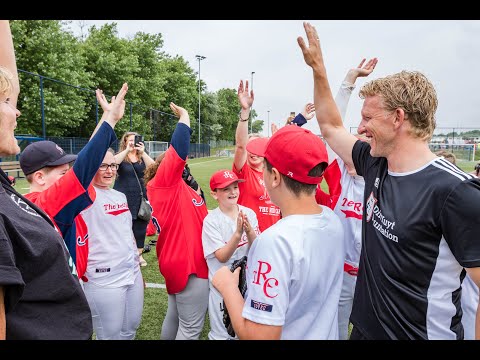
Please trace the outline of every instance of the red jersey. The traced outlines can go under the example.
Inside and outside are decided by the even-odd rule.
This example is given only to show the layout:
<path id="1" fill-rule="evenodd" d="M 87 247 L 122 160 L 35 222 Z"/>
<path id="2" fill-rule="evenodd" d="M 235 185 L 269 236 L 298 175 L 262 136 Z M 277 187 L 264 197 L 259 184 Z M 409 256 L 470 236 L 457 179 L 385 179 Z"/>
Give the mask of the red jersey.
<path id="1" fill-rule="evenodd" d="M 183 181 L 182 174 L 186 161 L 179 157 L 174 147 L 170 145 L 159 167 L 155 176 L 147 185 L 148 196 L 153 209 L 152 220 L 157 227 L 159 234 L 156 246 L 160 272 L 164 276 L 168 294 L 174 294 L 180 292 L 185 288 L 189 275 L 194 274 L 199 278 L 208 279 L 208 268 L 203 255 L 202 236 L 202 229 L 203 221 L 208 213 L 206 205 L 202 197 L 198 194 Z"/>
<path id="2" fill-rule="evenodd" d="M 256 213 L 260 231 L 262 232 L 275 223 L 281 218 L 280 212 L 280 208 L 272 203 L 266 190 L 263 178 L 263 173 L 252 169 L 246 162 L 240 171 L 238 171 L 233 163 L 232 169 L 239 179 L 244 179 L 246 182 L 239 182 L 238 184 L 240 192 L 238 204 L 242 205 L 251 209 Z"/>
<path id="3" fill-rule="evenodd" d="M 47 189 L 41 192 L 26 193 L 25 197 L 39 207 L 49 216 L 58 232 L 61 234 L 70 253 L 72 264 L 69 264 L 73 273 L 82 278 L 85 272 L 88 253 L 88 230 L 86 225 L 78 210 L 87 206 L 93 202 L 89 195 L 91 186 L 87 192 L 78 179 L 72 168 L 67 173 Z M 85 203 L 79 208 L 77 203 Z M 73 224 L 70 220 L 74 218 Z M 89 280 L 83 278 L 84 282 Z"/>

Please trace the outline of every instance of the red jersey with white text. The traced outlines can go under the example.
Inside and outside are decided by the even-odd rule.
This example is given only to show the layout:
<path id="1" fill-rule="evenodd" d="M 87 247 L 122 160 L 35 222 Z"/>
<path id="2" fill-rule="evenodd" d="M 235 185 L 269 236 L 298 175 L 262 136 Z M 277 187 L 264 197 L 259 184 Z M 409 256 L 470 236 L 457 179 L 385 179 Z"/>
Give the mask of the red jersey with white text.
<path id="1" fill-rule="evenodd" d="M 208 279 L 208 270 L 206 261 L 204 257 L 202 243 L 202 223 L 208 212 L 206 205 L 202 197 L 182 180 L 182 174 L 186 161 L 179 157 L 174 147 L 170 146 L 166 152 L 154 178 L 147 185 L 149 200 L 153 209 L 152 220 L 157 227 L 159 234 L 156 247 L 160 271 L 164 277 L 168 294 L 174 294 L 180 292 L 185 288 L 189 275 L 194 274 L 199 278 Z"/>
<path id="2" fill-rule="evenodd" d="M 246 162 L 240 171 L 236 169 L 235 164 L 232 167 L 233 172 L 237 175 L 239 179 L 244 179 L 246 182 L 239 182 L 238 184 L 240 192 L 238 204 L 250 208 L 256 213 L 260 231 L 262 232 L 277 222 L 281 217 L 280 208 L 272 203 L 266 190 L 263 178 L 263 172 L 252 169 Z"/>
<path id="3" fill-rule="evenodd" d="M 62 236 L 70 255 L 69 264 L 72 273 L 82 279 L 86 266 L 88 251 L 88 231 L 80 212 L 92 204 L 91 196 L 93 189 L 90 184 L 98 169 L 109 146 L 116 141 L 116 135 L 111 126 L 104 122 L 92 138 L 79 153 L 77 158 L 72 168 L 51 186 L 43 191 L 26 194 L 25 197 L 43 210 L 49 216 L 57 230 Z"/>

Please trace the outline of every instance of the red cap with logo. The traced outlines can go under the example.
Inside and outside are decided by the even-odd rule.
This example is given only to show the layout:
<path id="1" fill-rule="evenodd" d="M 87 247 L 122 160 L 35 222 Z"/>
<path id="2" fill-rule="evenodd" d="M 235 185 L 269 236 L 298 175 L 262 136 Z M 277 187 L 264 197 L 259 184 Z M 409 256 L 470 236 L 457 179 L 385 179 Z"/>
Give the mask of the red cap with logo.
<path id="1" fill-rule="evenodd" d="M 308 174 L 314 167 L 323 162 L 328 163 L 328 156 L 326 146 L 320 138 L 308 130 L 297 126 L 285 126 L 274 134 L 266 144 L 262 147 L 258 139 L 254 139 L 247 143 L 246 150 L 255 155 L 266 158 L 270 164 L 278 170 L 282 174 L 302 183 L 311 184 L 319 184 L 322 180 L 322 176 L 316 177 L 309 176 Z"/>
<path id="2" fill-rule="evenodd" d="M 217 171 L 213 174 L 210 180 L 210 187 L 213 192 L 217 188 L 221 189 L 227 187 L 231 184 L 235 182 L 242 182 L 246 181 L 242 179 L 238 179 L 237 175 L 231 171 L 226 169 L 225 169 Z"/>

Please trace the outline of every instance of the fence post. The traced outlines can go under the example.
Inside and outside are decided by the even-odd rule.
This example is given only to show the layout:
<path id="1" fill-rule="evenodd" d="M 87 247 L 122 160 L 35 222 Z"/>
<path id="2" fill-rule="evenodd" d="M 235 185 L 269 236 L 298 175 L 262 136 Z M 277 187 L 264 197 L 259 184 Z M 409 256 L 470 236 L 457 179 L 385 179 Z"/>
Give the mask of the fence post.
<path id="1" fill-rule="evenodd" d="M 132 103 L 128 103 L 130 104 L 130 131 L 132 131 L 132 115 L 133 117 L 132 113 L 132 109 L 133 107 Z"/>
<path id="2" fill-rule="evenodd" d="M 40 88 L 41 106 L 41 110 L 42 126 L 42 130 L 43 138 L 46 139 L 46 126 L 45 122 L 44 105 L 44 94 L 43 77 L 41 76 L 39 76 L 40 80 Z"/>

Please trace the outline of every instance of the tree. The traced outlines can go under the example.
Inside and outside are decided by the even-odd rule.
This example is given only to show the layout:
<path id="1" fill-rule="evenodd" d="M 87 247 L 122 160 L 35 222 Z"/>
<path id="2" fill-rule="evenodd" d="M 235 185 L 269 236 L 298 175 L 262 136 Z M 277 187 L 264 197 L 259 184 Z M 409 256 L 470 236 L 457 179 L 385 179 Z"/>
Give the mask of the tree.
<path id="1" fill-rule="evenodd" d="M 237 96 L 237 91 L 234 89 L 224 89 L 217 90 L 217 96 L 219 105 L 218 110 L 218 123 L 222 125 L 222 130 L 218 137 L 218 139 L 234 141 L 235 137 L 235 133 L 238 122 L 238 115 L 240 107 Z"/>
<path id="2" fill-rule="evenodd" d="M 89 75 L 85 70 L 85 61 L 80 52 L 77 41 L 72 34 L 62 29 L 62 22 L 54 20 L 16 20 L 11 22 L 11 26 L 16 54 L 18 69 L 45 76 L 70 84 L 83 87 L 89 87 L 93 84 Z M 44 112 L 47 136 L 79 136 L 79 121 L 86 118 L 85 108 L 89 106 L 85 91 L 47 79 L 43 79 Z M 40 77 L 20 72 L 21 91 L 18 105 L 23 114 L 22 121 L 19 121 L 17 133 L 42 135 L 42 119 L 40 89 Z"/>
<path id="3" fill-rule="evenodd" d="M 252 133 L 261 133 L 263 129 L 264 121 L 259 119 L 255 120 L 254 119 L 252 126 Z"/>

